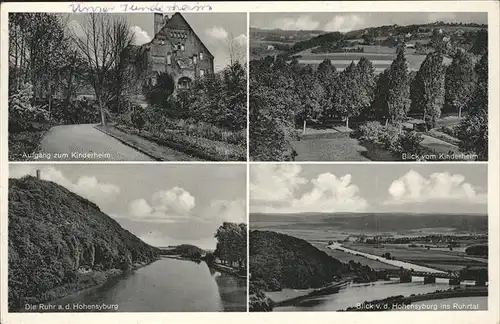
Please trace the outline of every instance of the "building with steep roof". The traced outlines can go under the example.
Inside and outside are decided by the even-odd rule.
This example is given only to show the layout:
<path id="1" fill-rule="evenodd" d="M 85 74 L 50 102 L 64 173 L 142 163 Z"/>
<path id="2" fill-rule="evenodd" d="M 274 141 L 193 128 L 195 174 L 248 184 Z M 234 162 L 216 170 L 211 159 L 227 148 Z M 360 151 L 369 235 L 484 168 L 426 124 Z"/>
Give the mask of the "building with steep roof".
<path id="1" fill-rule="evenodd" d="M 139 46 L 132 46 L 127 49 L 126 53 L 137 80 L 137 86 L 134 92 L 140 94 L 144 85 L 155 85 L 158 77 L 160 73 L 165 72 L 171 75 L 175 83 L 175 90 L 189 89 L 192 83 L 195 79 L 214 72 L 214 56 L 201 40 L 193 29 L 180 13 L 176 13 L 170 17 L 161 13 L 154 13 L 154 36 L 150 42 Z"/>

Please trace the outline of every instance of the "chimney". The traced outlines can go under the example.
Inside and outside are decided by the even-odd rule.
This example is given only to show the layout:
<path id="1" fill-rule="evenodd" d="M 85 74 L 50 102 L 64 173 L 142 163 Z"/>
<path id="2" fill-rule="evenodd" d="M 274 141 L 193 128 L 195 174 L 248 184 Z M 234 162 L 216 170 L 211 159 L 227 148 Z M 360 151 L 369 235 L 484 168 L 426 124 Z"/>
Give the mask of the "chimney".
<path id="1" fill-rule="evenodd" d="M 41 172 L 38 168 L 36 171 L 36 175 L 37 179 L 40 179 L 41 177 Z"/>
<path id="2" fill-rule="evenodd" d="M 154 13 L 154 35 L 155 35 L 161 30 L 164 25 L 164 21 L 163 14 L 161 13 Z"/>

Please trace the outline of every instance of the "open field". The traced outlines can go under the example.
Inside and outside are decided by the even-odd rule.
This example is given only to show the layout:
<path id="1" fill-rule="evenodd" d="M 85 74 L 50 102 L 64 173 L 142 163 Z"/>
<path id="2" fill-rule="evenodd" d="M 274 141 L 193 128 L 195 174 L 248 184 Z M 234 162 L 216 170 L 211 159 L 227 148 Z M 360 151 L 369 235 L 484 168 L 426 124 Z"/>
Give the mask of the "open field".
<path id="1" fill-rule="evenodd" d="M 289 42 L 275 41 L 271 41 L 259 40 L 251 39 L 249 44 L 250 60 L 257 60 L 263 58 L 267 56 L 272 56 L 277 55 L 284 52 L 284 50 L 276 49 L 272 50 L 268 50 L 269 45 L 275 45 L 286 47 L 291 47 L 295 43 Z"/>
<path id="2" fill-rule="evenodd" d="M 469 259 L 463 252 L 445 251 L 421 248 L 417 247 L 413 248 L 391 245 L 384 245 L 381 247 L 376 247 L 372 245 L 351 243 L 348 243 L 344 245 L 350 249 L 375 255 L 380 255 L 388 253 L 397 260 L 402 260 L 421 265 L 446 271 L 451 270 L 451 271 L 458 270 L 468 265 L 484 265 L 488 262 L 480 262 L 480 260 L 474 259 Z"/>
<path id="3" fill-rule="evenodd" d="M 384 46 L 372 45 L 359 45 L 358 47 L 364 48 L 364 52 L 360 53 L 345 52 L 331 53 L 311 53 L 310 49 L 298 53 L 296 54 L 302 56 L 297 60 L 303 64 L 318 65 L 325 59 L 330 59 L 337 70 L 344 70 L 353 60 L 356 64 L 362 57 L 365 57 L 372 62 L 374 68 L 376 73 L 380 73 L 391 65 L 396 56 L 396 48 L 392 48 Z M 426 56 L 427 55 L 416 54 L 414 49 L 407 49 L 405 53 L 410 69 L 415 71 L 419 69 Z M 452 60 L 446 57 L 444 59 L 444 64 L 449 64 Z"/>
<path id="4" fill-rule="evenodd" d="M 398 269 L 395 266 L 381 262 L 376 260 L 372 260 L 362 256 L 353 255 L 349 253 L 327 248 L 325 244 L 317 244 L 313 244 L 315 247 L 333 257 L 347 264 L 350 261 L 359 262 L 363 265 L 367 265 L 372 269 Z"/>

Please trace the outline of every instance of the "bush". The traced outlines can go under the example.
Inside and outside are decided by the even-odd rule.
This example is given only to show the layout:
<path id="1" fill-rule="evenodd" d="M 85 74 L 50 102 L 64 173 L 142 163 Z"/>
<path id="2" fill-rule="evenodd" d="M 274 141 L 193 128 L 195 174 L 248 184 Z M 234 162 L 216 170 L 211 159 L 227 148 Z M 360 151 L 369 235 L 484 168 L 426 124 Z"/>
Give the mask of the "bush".
<path id="1" fill-rule="evenodd" d="M 389 150 L 390 151 L 397 152 L 397 144 L 401 131 L 399 127 L 398 126 L 388 125 L 389 126 L 385 126 L 383 132 L 382 132 L 378 143 L 383 145 L 385 149 Z"/>
<path id="2" fill-rule="evenodd" d="M 136 107 L 133 112 L 131 116 L 131 120 L 134 127 L 140 131 L 142 130 L 145 125 L 145 121 L 143 117 L 143 113 L 142 108 L 138 107 Z"/>
<path id="3" fill-rule="evenodd" d="M 32 122 L 48 122 L 50 118 L 48 111 L 30 104 L 33 96 L 33 92 L 31 84 L 25 83 L 20 85 L 19 89 L 9 96 L 8 102 L 9 116 L 9 132 L 15 133 L 27 130 L 32 130 Z"/>
<path id="4" fill-rule="evenodd" d="M 54 121 L 59 124 L 74 124 L 95 123 L 100 121 L 100 114 L 98 106 L 96 101 L 92 99 L 83 98 L 81 99 L 76 99 L 65 102 L 55 100 L 52 105 L 51 116 Z"/>
<path id="5" fill-rule="evenodd" d="M 148 103 L 153 106 L 157 106 L 165 108 L 168 108 L 170 103 L 170 98 L 174 91 L 175 83 L 171 75 L 167 73 L 160 73 L 157 78 L 157 83 L 154 85 L 146 85 L 143 90 L 143 93 Z M 168 113 L 168 110 L 165 111 Z"/>
<path id="6" fill-rule="evenodd" d="M 280 282 L 275 278 L 271 278 L 269 282 L 267 287 L 269 291 L 281 291 L 282 289 Z"/>
<path id="7" fill-rule="evenodd" d="M 358 138 L 362 140 L 366 140 L 374 142 L 378 142 L 385 130 L 384 127 L 379 122 L 375 121 L 370 121 L 365 124 L 361 125 L 357 130 L 358 136 Z"/>
<path id="8" fill-rule="evenodd" d="M 459 133 L 458 131 L 458 127 L 456 125 L 454 126 L 443 126 L 438 130 L 444 133 L 453 137 L 458 137 Z"/>
<path id="9" fill-rule="evenodd" d="M 402 131 L 400 127 L 396 125 L 392 125 L 382 126 L 379 122 L 368 122 L 357 129 L 357 136 L 359 139 L 369 141 L 373 143 L 381 145 L 386 149 L 398 155 L 402 153 L 411 154 L 420 154 L 422 150 L 420 143 L 423 139 L 420 133 L 413 131 L 408 132 Z"/>
<path id="10" fill-rule="evenodd" d="M 421 134 L 414 131 L 404 132 L 398 137 L 396 147 L 396 153 L 414 154 L 419 155 L 422 151 L 422 147 L 421 149 L 420 143 L 423 139 Z"/>

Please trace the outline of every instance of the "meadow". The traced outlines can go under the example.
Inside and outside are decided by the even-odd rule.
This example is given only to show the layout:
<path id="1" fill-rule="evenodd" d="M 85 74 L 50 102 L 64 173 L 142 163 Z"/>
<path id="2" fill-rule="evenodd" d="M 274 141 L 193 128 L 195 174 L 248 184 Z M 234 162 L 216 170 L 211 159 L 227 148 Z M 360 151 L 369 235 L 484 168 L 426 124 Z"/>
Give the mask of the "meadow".
<path id="1" fill-rule="evenodd" d="M 378 247 L 373 245 L 350 243 L 345 244 L 345 246 L 350 249 L 375 255 L 380 255 L 388 253 L 397 260 L 401 260 L 445 271 L 457 271 L 468 265 L 470 266 L 487 265 L 487 260 L 473 257 L 468 257 L 464 252 L 456 251 L 444 251 L 441 249 L 429 249 L 418 247 L 411 248 L 407 246 L 399 245 L 383 245 Z M 470 245 L 477 242 L 469 242 Z"/>

